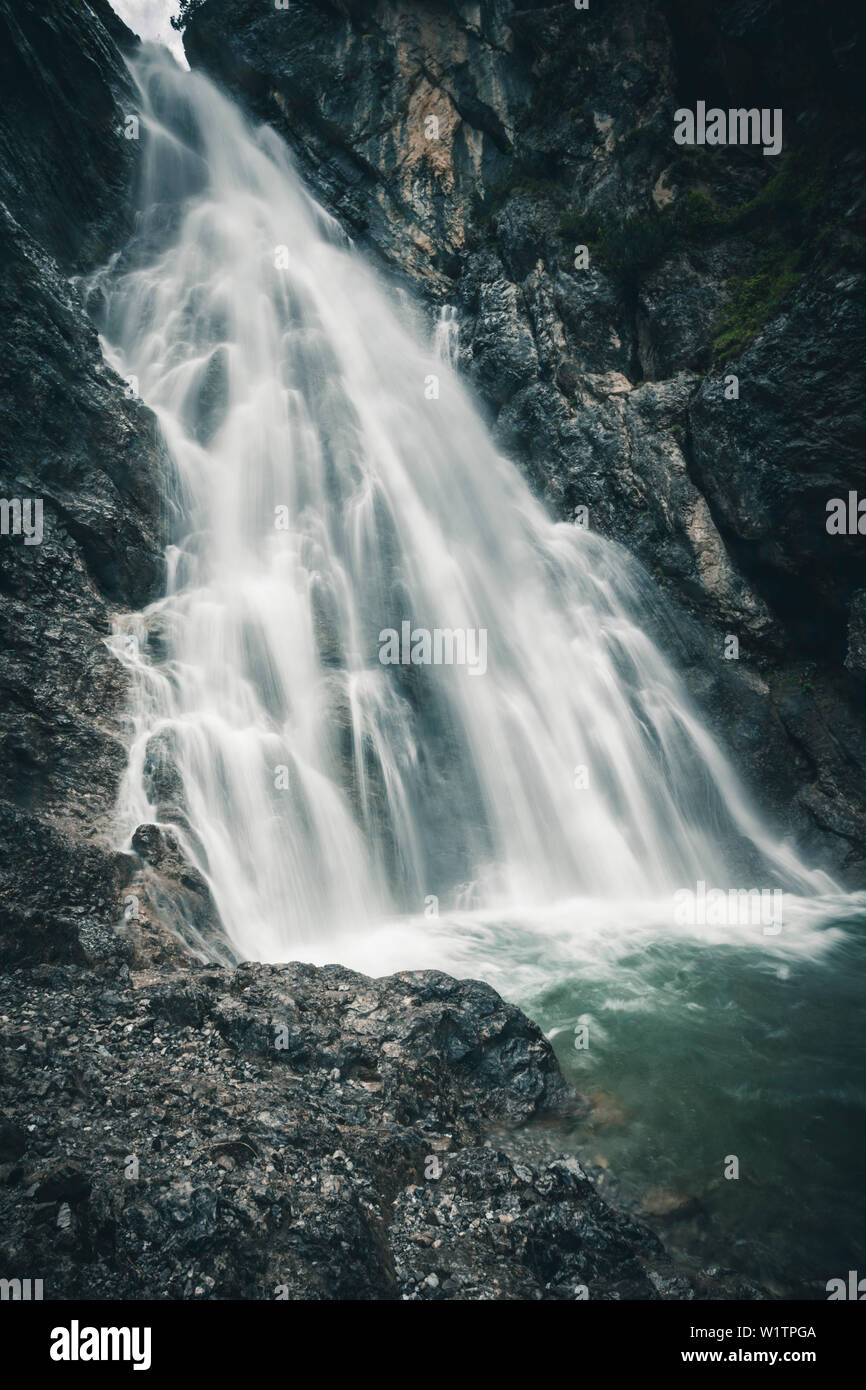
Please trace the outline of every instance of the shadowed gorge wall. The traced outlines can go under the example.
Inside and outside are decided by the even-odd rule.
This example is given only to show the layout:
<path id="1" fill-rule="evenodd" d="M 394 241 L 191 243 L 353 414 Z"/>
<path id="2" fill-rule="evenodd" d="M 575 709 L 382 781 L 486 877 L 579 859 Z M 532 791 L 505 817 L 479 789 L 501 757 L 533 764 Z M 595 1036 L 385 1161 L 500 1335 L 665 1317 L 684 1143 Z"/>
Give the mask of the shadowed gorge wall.
<path id="1" fill-rule="evenodd" d="M 7 963 L 85 958 L 124 950 L 112 928 L 121 921 L 129 861 L 108 849 L 107 834 L 126 757 L 121 724 L 128 684 L 106 645 L 112 607 L 143 603 L 155 595 L 162 580 L 164 533 L 159 467 L 161 448 L 153 418 L 107 367 L 73 276 L 104 261 L 130 231 L 136 146 L 122 135 L 131 88 L 119 45 L 135 45 L 107 4 L 0 5 L 0 46 L 4 100 L 0 126 L 0 240 L 3 344 L 0 353 L 0 489 L 3 498 L 40 497 L 44 508 L 44 540 L 33 547 L 10 535 L 0 544 L 0 690 L 0 817 L 3 845 L 0 892 L 4 921 L 0 952 Z"/>

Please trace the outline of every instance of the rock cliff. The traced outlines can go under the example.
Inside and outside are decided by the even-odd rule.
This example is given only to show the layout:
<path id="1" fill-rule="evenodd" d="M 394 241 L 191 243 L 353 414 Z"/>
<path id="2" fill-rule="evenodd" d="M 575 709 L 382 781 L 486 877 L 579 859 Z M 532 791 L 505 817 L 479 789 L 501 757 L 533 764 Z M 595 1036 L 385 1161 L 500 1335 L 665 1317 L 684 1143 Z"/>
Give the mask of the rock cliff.
<path id="1" fill-rule="evenodd" d="M 44 534 L 41 544 L 27 545 L 22 534 L 0 537 L 0 909 L 3 915 L 0 956 L 8 965 L 42 959 L 80 959 L 116 949 L 113 927 L 123 916 L 123 890 L 133 866 L 109 850 L 104 835 L 126 759 L 122 724 L 126 689 L 122 669 L 105 645 L 114 608 L 138 607 L 160 592 L 164 538 L 160 474 L 161 445 L 152 415 L 105 364 L 79 281 L 118 248 L 131 225 L 136 144 L 123 136 L 132 91 L 121 50 L 134 41 L 103 0 L 73 5 L 12 4 L 0 2 L 0 76 L 5 94 L 0 124 L 0 334 L 0 494 L 5 500 L 40 499 Z"/>

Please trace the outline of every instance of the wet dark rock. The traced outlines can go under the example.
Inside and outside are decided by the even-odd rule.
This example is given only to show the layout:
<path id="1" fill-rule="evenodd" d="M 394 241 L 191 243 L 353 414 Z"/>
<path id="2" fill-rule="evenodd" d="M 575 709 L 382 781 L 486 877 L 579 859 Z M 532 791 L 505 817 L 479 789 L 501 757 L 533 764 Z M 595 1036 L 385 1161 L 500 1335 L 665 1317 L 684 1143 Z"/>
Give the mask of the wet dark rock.
<path id="1" fill-rule="evenodd" d="M 0 122 L 0 202 L 61 265 L 80 268 L 101 263 L 120 245 L 133 222 L 129 191 L 137 153 L 137 143 L 123 137 L 125 116 L 136 111 L 132 85 L 121 55 L 138 44 L 106 0 L 85 0 L 72 4 L 42 4 L 24 0 L 2 0 L 0 7 L 0 85 L 5 93 Z"/>
<path id="2" fill-rule="evenodd" d="M 682 371 L 706 372 L 712 364 L 712 344 L 706 328 L 716 320 L 726 298 L 725 283 L 735 261 L 726 247 L 701 254 L 698 250 L 677 253 L 649 272 L 640 287 L 635 320 L 637 338 L 636 347 L 642 376 L 651 380 L 670 378 Z"/>
<path id="3" fill-rule="evenodd" d="M 6 1162 L 17 1159 L 25 1152 L 27 1145 L 27 1134 L 25 1129 L 3 1118 L 0 1122 L 0 1162 Z"/>
<path id="4" fill-rule="evenodd" d="M 845 663 L 847 669 L 861 678 L 866 677 L 866 590 L 861 589 L 854 592 L 851 597 L 849 609 L 848 642 Z"/>
<path id="5" fill-rule="evenodd" d="M 122 921 L 123 902 L 130 871 L 129 861 L 97 843 L 0 801 L 0 842 L 15 853 L 0 860 L 0 904 L 2 908 L 2 930 L 0 934 L 0 969 L 54 963 L 90 963 L 94 966 L 126 958 L 129 947 L 114 927 Z"/>
<path id="6" fill-rule="evenodd" d="M 0 1157 L 16 1161 L 0 1188 L 0 1261 L 6 1277 L 42 1277 L 46 1298 L 363 1299 L 441 1300 L 725 1297 L 735 1286 L 724 1273 L 700 1285 L 667 1258 L 657 1238 L 639 1222 L 611 1210 L 574 1156 L 518 1159 L 523 1127 L 580 1115 L 584 1104 L 567 1089 L 549 1045 L 535 1025 L 486 985 L 421 970 L 374 980 L 340 967 L 244 965 L 233 971 L 169 963 L 123 971 L 99 984 L 88 967 L 39 968 L 7 974 L 0 984 L 0 1103 L 7 1118 L 0 1132 Z"/>
<path id="7" fill-rule="evenodd" d="M 114 610 L 138 608 L 157 595 L 162 577 L 162 451 L 153 417 L 105 364 L 77 276 L 94 268 L 125 239 L 132 214 L 131 184 L 137 146 L 121 133 L 132 89 L 120 48 L 134 41 L 103 0 L 73 5 L 10 4 L 0 0 L 4 101 L 0 130 L 0 497 L 41 499 L 44 517 L 42 542 L 26 546 L 21 535 L 0 536 L 0 918 L 0 961 L 4 968 L 30 962 L 104 962 L 128 949 L 112 930 L 122 920 L 128 865 L 108 847 L 107 827 L 126 760 L 123 721 L 127 685 L 123 667 L 107 645 Z"/>
<path id="8" fill-rule="evenodd" d="M 139 954 L 146 951 L 143 933 L 150 933 L 157 959 L 162 959 L 164 951 L 183 960 L 186 948 L 202 958 L 234 963 L 238 958 L 226 937 L 206 878 L 190 861 L 175 830 L 169 826 L 150 823 L 138 826 L 132 837 L 131 848 L 138 861 L 130 876 L 127 897 L 133 908 L 127 916 L 125 929 Z"/>
<path id="9" fill-rule="evenodd" d="M 89 1178 L 73 1162 L 63 1161 L 33 1177 L 34 1188 L 33 1197 L 37 1203 L 59 1201 L 74 1203 L 84 1201 L 89 1196 L 91 1185 Z"/>

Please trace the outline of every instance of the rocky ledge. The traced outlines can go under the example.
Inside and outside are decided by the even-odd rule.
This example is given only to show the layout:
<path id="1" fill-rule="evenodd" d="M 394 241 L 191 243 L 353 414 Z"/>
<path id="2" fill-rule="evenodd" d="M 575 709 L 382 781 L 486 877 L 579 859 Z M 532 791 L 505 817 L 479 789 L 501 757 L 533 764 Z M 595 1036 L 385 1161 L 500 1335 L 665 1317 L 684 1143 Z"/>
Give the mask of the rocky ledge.
<path id="1" fill-rule="evenodd" d="M 583 1105 L 563 1080 L 550 1046 L 537 1027 L 487 985 L 427 971 L 370 979 L 338 966 L 245 964 L 233 970 L 197 965 L 141 970 L 120 951 L 100 967 L 43 964 L 0 977 L 0 1108 L 0 1272 L 5 1278 L 43 1278 L 45 1299 L 625 1299 L 763 1297 L 760 1290 L 718 1270 L 687 1276 L 672 1264 L 653 1233 L 606 1205 L 574 1156 L 537 1160 L 531 1133 Z"/>

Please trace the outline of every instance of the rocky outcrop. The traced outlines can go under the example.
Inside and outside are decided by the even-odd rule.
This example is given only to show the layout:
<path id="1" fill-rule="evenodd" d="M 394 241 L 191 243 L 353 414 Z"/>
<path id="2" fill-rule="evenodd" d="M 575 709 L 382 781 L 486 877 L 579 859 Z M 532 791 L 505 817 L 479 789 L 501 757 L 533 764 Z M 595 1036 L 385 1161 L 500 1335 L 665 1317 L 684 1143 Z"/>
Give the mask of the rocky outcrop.
<path id="1" fill-rule="evenodd" d="M 866 496 L 866 409 L 859 367 L 866 359 L 866 273 L 843 261 L 821 277 L 807 274 L 778 317 L 724 371 L 737 374 L 740 400 L 726 402 L 720 372 L 705 378 L 689 408 L 694 474 L 741 565 L 767 593 L 798 648 L 839 666 L 846 656 L 852 597 L 863 576 L 862 536 L 830 534 L 826 528 L 828 500 L 843 497 L 847 508 L 849 489 Z"/>
<path id="2" fill-rule="evenodd" d="M 394 4 L 301 2 L 282 10 L 239 6 L 232 0 L 218 0 L 193 14 L 184 40 L 192 63 L 202 63 L 274 125 L 289 133 L 305 169 L 351 231 L 387 253 L 392 265 L 447 290 L 467 241 L 473 195 L 507 171 L 513 144 L 513 112 L 530 94 L 530 72 L 515 57 L 506 4 L 486 5 L 483 25 L 479 6 L 465 6 L 467 21 L 456 22 L 455 6 L 399 0 Z"/>
<path id="3" fill-rule="evenodd" d="M 1 1 L 0 6 L 0 81 L 5 95 L 0 121 L 0 203 L 65 270 L 100 265 L 121 244 L 132 223 L 131 188 L 138 144 L 124 138 L 125 116 L 136 108 L 122 53 L 138 43 L 105 0 L 78 0 L 73 4 Z"/>
<path id="4" fill-rule="evenodd" d="M 118 962 L 97 981 L 89 968 L 47 965 L 5 976 L 0 983 L 0 1102 L 6 1117 L 0 1130 L 0 1263 L 5 1278 L 43 1278 L 45 1298 L 532 1300 L 765 1296 L 743 1278 L 717 1270 L 687 1276 L 670 1262 L 654 1234 L 606 1205 L 576 1159 L 566 1156 L 538 1161 L 521 1157 L 521 1128 L 578 1108 L 539 1029 L 486 985 L 419 971 L 373 980 L 338 967 L 244 965 L 232 972 L 209 966 L 140 970 Z M 512 1138 L 507 1150 L 489 1136 L 493 1127 Z"/>
<path id="5" fill-rule="evenodd" d="M 161 447 L 153 417 L 105 364 L 77 279 L 108 256 L 128 230 L 135 145 L 123 136 L 124 115 L 132 99 L 119 43 L 133 40 L 103 0 L 65 6 L 0 3 L 0 47 L 4 96 L 0 128 L 0 494 L 10 504 L 38 502 L 42 510 L 41 539 L 32 542 L 11 523 L 0 539 L 0 860 L 0 962 L 104 960 L 122 949 L 112 927 L 123 920 L 124 893 L 138 862 L 111 852 L 104 837 L 126 761 L 122 724 L 126 687 L 122 667 L 106 646 L 113 608 L 138 608 L 158 592 L 162 575 Z"/>
<path id="6" fill-rule="evenodd" d="M 436 304 L 451 303 L 460 311 L 460 363 L 486 404 L 499 442 L 559 516 L 588 506 L 591 525 L 634 550 L 666 592 L 675 620 L 663 633 L 696 695 L 759 796 L 812 853 L 858 884 L 863 881 L 864 692 L 857 657 L 857 598 L 865 580 L 861 537 L 827 535 L 825 502 L 866 486 L 863 476 L 864 199 L 862 25 L 850 7 L 812 3 L 780 7 L 763 0 L 723 7 L 677 0 L 622 0 L 578 12 L 572 4 L 296 0 L 286 11 L 238 5 L 232 0 L 192 0 L 186 7 L 186 52 L 289 140 L 305 176 L 353 235 Z M 783 108 L 784 152 L 776 159 L 753 147 L 682 148 L 673 142 L 673 111 L 696 103 Z"/>

